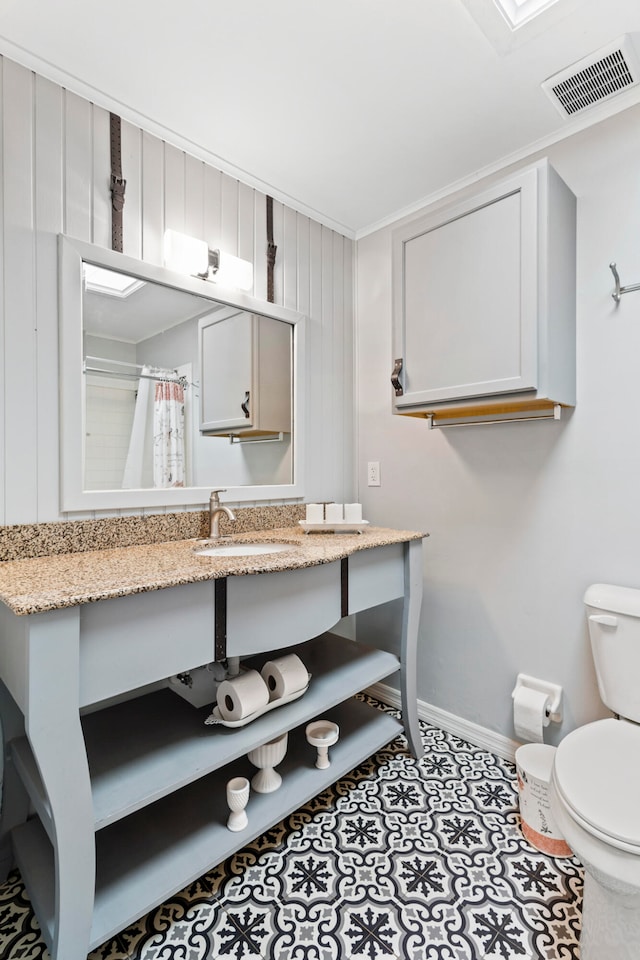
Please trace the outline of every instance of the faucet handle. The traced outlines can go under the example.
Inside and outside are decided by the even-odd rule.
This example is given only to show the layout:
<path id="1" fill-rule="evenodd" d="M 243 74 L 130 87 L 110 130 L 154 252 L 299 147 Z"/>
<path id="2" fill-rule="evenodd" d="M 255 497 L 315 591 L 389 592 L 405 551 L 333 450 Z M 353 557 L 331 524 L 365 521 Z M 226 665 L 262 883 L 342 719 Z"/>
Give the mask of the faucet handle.
<path id="1" fill-rule="evenodd" d="M 217 488 L 212 490 L 210 496 L 210 503 L 217 505 L 220 503 L 219 498 L 219 493 L 226 492 L 226 488 Z"/>

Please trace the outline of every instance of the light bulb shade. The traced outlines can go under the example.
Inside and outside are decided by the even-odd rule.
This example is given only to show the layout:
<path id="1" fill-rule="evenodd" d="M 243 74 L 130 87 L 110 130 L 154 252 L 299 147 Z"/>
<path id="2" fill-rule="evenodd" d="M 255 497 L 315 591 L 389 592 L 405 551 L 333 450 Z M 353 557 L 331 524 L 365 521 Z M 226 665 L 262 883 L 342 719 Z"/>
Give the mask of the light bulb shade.
<path id="1" fill-rule="evenodd" d="M 209 250 L 207 243 L 167 228 L 164 237 L 164 263 L 168 268 L 177 272 L 212 280 L 224 286 L 247 290 L 251 290 L 253 286 L 253 263 L 219 250 Z"/>
<path id="2" fill-rule="evenodd" d="M 207 243 L 188 236 L 168 228 L 164 235 L 164 264 L 170 269 L 183 274 L 198 276 L 207 276 L 209 260 L 209 253 Z"/>
<path id="3" fill-rule="evenodd" d="M 224 286 L 232 287 L 244 290 L 251 290 L 253 286 L 253 264 L 236 256 L 216 250 L 218 266 L 212 270 L 211 279 Z"/>

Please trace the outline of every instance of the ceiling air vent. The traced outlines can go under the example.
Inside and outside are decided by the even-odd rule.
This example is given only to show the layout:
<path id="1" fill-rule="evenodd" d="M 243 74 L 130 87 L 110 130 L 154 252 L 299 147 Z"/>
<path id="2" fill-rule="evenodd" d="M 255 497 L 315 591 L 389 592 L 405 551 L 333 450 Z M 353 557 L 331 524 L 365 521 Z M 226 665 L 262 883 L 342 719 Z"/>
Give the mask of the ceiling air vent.
<path id="1" fill-rule="evenodd" d="M 603 48 L 544 81 L 541 85 L 563 117 L 575 115 L 586 109 L 611 98 L 640 82 L 640 70 L 635 52 L 628 36 L 624 36 L 617 41 Z"/>

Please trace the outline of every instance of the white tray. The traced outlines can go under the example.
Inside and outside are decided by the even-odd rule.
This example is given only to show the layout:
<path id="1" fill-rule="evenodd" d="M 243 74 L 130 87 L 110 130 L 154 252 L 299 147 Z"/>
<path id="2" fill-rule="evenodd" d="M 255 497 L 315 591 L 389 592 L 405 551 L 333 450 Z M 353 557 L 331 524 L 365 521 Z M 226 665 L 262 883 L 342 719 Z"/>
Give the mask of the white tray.
<path id="1" fill-rule="evenodd" d="M 217 705 L 214 707 L 213 711 L 204 722 L 207 725 L 221 725 L 233 728 L 242 727 L 263 715 L 276 707 L 292 702 L 302 696 L 308 689 L 308 683 L 305 687 L 287 696 L 282 697 L 269 702 L 266 706 L 246 717 L 235 721 L 229 721 L 222 718 Z"/>
<path id="2" fill-rule="evenodd" d="M 347 521 L 337 522 L 327 522 L 315 523 L 299 520 L 299 524 L 306 533 L 322 531 L 329 532 L 355 532 L 362 533 L 365 528 L 369 525 L 368 521 L 351 522 Z"/>

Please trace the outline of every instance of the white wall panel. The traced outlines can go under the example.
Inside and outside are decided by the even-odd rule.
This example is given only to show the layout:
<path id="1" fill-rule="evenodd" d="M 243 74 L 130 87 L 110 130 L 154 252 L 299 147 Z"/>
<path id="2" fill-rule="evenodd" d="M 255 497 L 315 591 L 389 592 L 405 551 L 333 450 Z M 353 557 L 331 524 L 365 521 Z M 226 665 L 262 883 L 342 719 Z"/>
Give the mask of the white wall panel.
<path id="1" fill-rule="evenodd" d="M 222 173 L 221 178 L 221 217 L 219 238 L 215 245 L 236 256 L 238 248 L 238 181 Z"/>
<path id="2" fill-rule="evenodd" d="M 3 457 L 3 463 L 6 463 L 6 447 L 5 412 L 7 405 L 5 398 L 5 380 L 4 375 L 0 387 L 0 452 Z M 2 351 L 0 367 L 3 374 L 6 367 L 5 330 L 5 300 L 4 293 L 0 298 L 0 351 Z M 7 514 L 6 505 L 6 469 L 2 469 L 0 479 L 0 519 L 3 523 Z M 0 182 L 4 183 L 4 145 L 5 139 L 4 122 L 0 122 Z M 0 233 L 0 289 L 4 292 L 4 225 Z M 4 103 L 4 61 L 0 70 L 0 98 Z"/>
<path id="3" fill-rule="evenodd" d="M 33 153 L 33 73 L 7 61 L 4 71 L 3 93 L 6 107 L 3 113 L 3 133 L 4 295 L 4 326 L 5 364 L 3 381 L 5 393 L 5 449 L 6 481 L 5 496 L 7 523 L 26 522 L 37 508 L 37 440 L 35 302 L 35 233 L 33 199 Z"/>
<path id="4" fill-rule="evenodd" d="M 204 174 L 204 232 L 203 237 L 207 242 L 212 250 L 220 245 L 222 210 L 221 192 L 222 188 L 222 175 L 220 171 L 205 165 Z"/>
<path id="5" fill-rule="evenodd" d="M 51 283 L 57 274 L 57 234 L 62 230 L 63 218 L 63 135 L 64 101 L 62 88 L 37 76 L 35 82 L 35 215 L 36 237 L 36 296 L 37 356 L 36 361 L 37 425 L 37 515 L 55 517 L 58 511 L 59 493 L 58 451 L 59 447 L 58 408 L 58 344 L 56 287 Z"/>
<path id="6" fill-rule="evenodd" d="M 309 218 L 299 213 L 297 214 L 296 241 L 297 263 L 296 271 L 297 289 L 297 310 L 308 315 L 310 310 L 310 225 Z"/>
<path id="7" fill-rule="evenodd" d="M 186 186 L 185 153 L 168 144 L 164 144 L 164 229 L 171 229 L 185 233 L 185 208 Z"/>
<path id="8" fill-rule="evenodd" d="M 322 254 L 321 269 L 322 365 L 322 378 L 321 382 L 322 402 L 321 438 L 323 446 L 332 452 L 323 464 L 322 479 L 322 488 L 331 491 L 324 499 L 340 499 L 332 492 L 336 489 L 339 467 L 336 461 L 341 452 L 332 443 L 338 417 L 337 393 L 340 389 L 339 376 L 341 371 L 337 370 L 335 378 L 330 382 L 327 376 L 327 371 L 331 370 L 334 362 L 334 345 L 335 337 L 333 307 L 333 232 L 324 226 L 321 229 L 321 248 Z"/>
<path id="9" fill-rule="evenodd" d="M 92 106 L 87 100 L 65 91 L 65 139 L 64 154 L 65 216 L 64 231 L 69 235 L 88 242 L 92 242 L 93 182 L 93 143 Z"/>
<path id="10" fill-rule="evenodd" d="M 164 214 L 164 180 L 165 174 L 163 145 L 161 141 L 143 131 L 142 140 L 141 184 L 140 188 L 141 200 L 142 260 L 162 265 L 163 253 L 163 236 L 165 227 Z M 128 243 L 126 234 L 124 238 L 125 250 Z"/>
<path id="11" fill-rule="evenodd" d="M 298 265 L 297 248 L 297 212 L 286 206 L 283 210 L 283 304 L 293 309 L 297 309 L 297 269 Z"/>
<path id="12" fill-rule="evenodd" d="M 344 290 L 343 238 L 333 233 L 332 238 L 333 255 L 332 272 L 332 295 L 331 308 L 333 332 L 331 367 L 338 374 L 333 390 L 334 408 L 334 429 L 342 435 L 342 427 L 346 396 L 350 373 L 345 368 L 345 357 L 343 340 L 340 334 L 343 322 L 344 310 Z M 341 489 L 343 482 L 345 463 L 345 449 L 342 443 L 335 451 L 335 458 L 333 484 L 334 489 Z"/>
<path id="13" fill-rule="evenodd" d="M 339 337 L 342 354 L 342 403 L 340 432 L 342 440 L 343 459 L 341 485 L 343 489 L 351 489 L 353 466 L 359 462 L 356 441 L 356 428 L 353 413 L 356 401 L 354 385 L 355 381 L 355 346 L 353 338 Z M 336 287 L 336 296 L 342 296 L 341 314 L 339 324 L 342 329 L 348 323 L 354 309 L 353 296 L 353 263 L 354 253 L 352 240 L 338 235 L 342 249 L 342 283 Z M 358 490 L 354 485 L 354 495 Z"/>
<path id="14" fill-rule="evenodd" d="M 204 227 L 204 164 L 193 157 L 185 156 L 185 206 L 184 231 L 187 235 L 202 238 Z"/>
<path id="15" fill-rule="evenodd" d="M 111 222 L 110 177 L 111 170 L 110 157 L 110 116 L 108 112 L 95 106 L 92 110 L 93 133 L 92 156 L 93 164 L 92 187 L 92 242 L 107 247 L 111 245 Z"/>
<path id="16" fill-rule="evenodd" d="M 3 228 L 0 232 L 0 279 L 4 278 L 0 312 L 2 388 L 0 392 L 0 452 L 4 465 L 0 486 L 0 523 L 10 524 L 64 519 L 59 510 L 57 303 L 57 233 L 62 232 L 109 248 L 111 241 L 109 112 L 5 59 L 0 76 L 0 102 L 2 106 L 0 161 L 3 190 Z M 353 407 L 350 394 L 353 326 L 351 297 L 352 244 L 339 235 L 274 201 L 274 240 L 278 248 L 274 274 L 275 302 L 308 313 L 307 417 L 299 427 L 310 434 L 307 470 L 309 496 L 319 499 L 349 499 L 355 494 L 352 457 Z M 267 300 L 266 196 L 127 122 L 122 122 L 122 173 L 127 182 L 123 218 L 124 253 L 162 264 L 162 237 L 167 226 L 182 230 L 254 262 L 254 296 Z"/>
<path id="17" fill-rule="evenodd" d="M 313 447 L 318 446 L 325 449 L 324 424 L 326 413 L 323 404 L 324 397 L 322 388 L 324 375 L 322 291 L 323 260 L 322 241 L 322 226 L 314 221 L 310 221 L 310 242 L 309 246 L 310 284 L 309 315 L 311 319 L 307 335 L 308 379 L 308 413 L 312 431 L 311 438 Z M 308 478 L 308 500 L 313 501 L 334 498 L 325 484 L 324 464 L 322 460 Z"/>
<path id="18" fill-rule="evenodd" d="M 254 202 L 254 190 L 245 184 L 239 182 L 238 187 L 238 226 L 237 255 L 243 259 L 253 262 L 254 258 L 254 241 L 255 225 Z"/>

